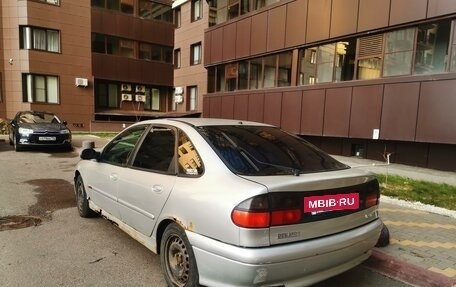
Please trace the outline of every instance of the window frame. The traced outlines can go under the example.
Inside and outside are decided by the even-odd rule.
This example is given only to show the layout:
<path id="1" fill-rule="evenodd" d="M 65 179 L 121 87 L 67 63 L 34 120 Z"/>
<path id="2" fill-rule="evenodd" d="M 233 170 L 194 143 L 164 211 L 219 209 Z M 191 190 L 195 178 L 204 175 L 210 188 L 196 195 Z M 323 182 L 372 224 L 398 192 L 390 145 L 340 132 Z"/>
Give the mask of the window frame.
<path id="1" fill-rule="evenodd" d="M 202 1 L 204 0 L 191 0 L 191 22 L 194 22 L 202 19 L 203 17 L 203 8 Z"/>
<path id="2" fill-rule="evenodd" d="M 192 66 L 202 64 L 202 46 L 201 42 L 199 42 L 192 44 L 190 47 L 190 65 Z M 198 48 L 197 55 L 197 57 L 195 57 L 195 49 Z"/>
<path id="3" fill-rule="evenodd" d="M 23 102 L 33 103 L 50 104 L 60 104 L 60 91 L 59 87 L 60 81 L 59 76 L 55 75 L 51 75 L 31 73 L 23 73 L 22 76 L 23 98 Z M 52 91 L 49 85 L 51 79 L 55 80 L 55 98 L 56 98 L 55 102 L 50 100 L 50 94 Z M 39 88 L 39 84 L 38 82 L 39 78 L 43 78 L 43 86 Z M 45 100 L 39 100 L 38 97 L 40 94 Z"/>
<path id="4" fill-rule="evenodd" d="M 40 51 L 52 53 L 61 53 L 61 35 L 60 30 L 49 28 L 33 26 L 25 25 L 21 25 L 19 28 L 20 45 L 20 49 Z M 55 33 L 58 38 L 54 44 L 57 46 L 57 51 L 50 48 L 49 41 L 51 37 L 51 33 Z M 37 32 L 41 32 L 44 37 L 45 38 L 41 39 L 45 47 L 43 48 L 37 47 L 36 39 L 35 37 L 39 36 Z"/>

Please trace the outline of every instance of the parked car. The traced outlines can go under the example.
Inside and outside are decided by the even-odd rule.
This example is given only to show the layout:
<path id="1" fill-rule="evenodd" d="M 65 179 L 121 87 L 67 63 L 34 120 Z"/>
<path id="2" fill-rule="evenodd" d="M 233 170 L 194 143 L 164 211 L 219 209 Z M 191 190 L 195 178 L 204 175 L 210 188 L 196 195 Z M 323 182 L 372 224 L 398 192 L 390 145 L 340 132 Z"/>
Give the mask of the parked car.
<path id="1" fill-rule="evenodd" d="M 84 149 L 75 171 L 74 180 L 78 212 L 83 217 L 102 215 L 155 253 L 159 254 L 164 276 L 168 286 L 306 286 L 343 272 L 366 260 L 376 243 L 383 225 L 378 215 L 379 185 L 374 175 L 359 169 L 351 169 L 305 141 L 271 125 L 237 120 L 183 118 L 179 119 L 161 119 L 139 122 L 122 131 L 101 149 Z"/>
<path id="2" fill-rule="evenodd" d="M 71 132 L 64 120 L 63 122 L 54 114 L 49 112 L 33 111 L 21 111 L 16 114 L 13 120 L 10 121 L 8 126 L 9 134 L 9 143 L 14 146 L 16 151 L 20 151 L 27 147 L 47 147 L 51 146 L 56 147 L 61 147 L 67 149 L 72 149 L 72 137 Z"/>

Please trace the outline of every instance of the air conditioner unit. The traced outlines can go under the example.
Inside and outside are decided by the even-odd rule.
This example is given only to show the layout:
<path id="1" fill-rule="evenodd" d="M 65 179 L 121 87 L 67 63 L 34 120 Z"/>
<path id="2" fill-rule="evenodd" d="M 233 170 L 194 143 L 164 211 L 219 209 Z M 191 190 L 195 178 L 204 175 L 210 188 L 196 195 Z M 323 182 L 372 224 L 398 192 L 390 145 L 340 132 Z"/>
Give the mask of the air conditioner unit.
<path id="1" fill-rule="evenodd" d="M 175 95 L 174 100 L 175 103 L 179 104 L 183 102 L 183 96 L 181 95 Z"/>
<path id="2" fill-rule="evenodd" d="M 177 95 L 181 95 L 185 92 L 184 91 L 183 87 L 175 87 L 175 92 L 173 92 Z"/>
<path id="3" fill-rule="evenodd" d="M 84 78 L 75 78 L 75 85 L 79 87 L 87 87 L 88 85 L 88 79 Z"/>
<path id="4" fill-rule="evenodd" d="M 136 88 L 136 93 L 144 93 L 145 91 L 145 86 L 143 85 L 137 85 Z"/>
<path id="5" fill-rule="evenodd" d="M 129 84 L 122 84 L 121 86 L 121 90 L 122 92 L 126 91 L 130 92 L 128 91 L 131 91 L 131 85 Z"/>
<path id="6" fill-rule="evenodd" d="M 121 94 L 121 100 L 124 101 L 132 101 L 132 95 L 130 94 Z"/>
<path id="7" fill-rule="evenodd" d="M 138 102 L 145 102 L 146 100 L 146 99 L 145 95 L 136 95 L 135 97 L 135 101 Z"/>

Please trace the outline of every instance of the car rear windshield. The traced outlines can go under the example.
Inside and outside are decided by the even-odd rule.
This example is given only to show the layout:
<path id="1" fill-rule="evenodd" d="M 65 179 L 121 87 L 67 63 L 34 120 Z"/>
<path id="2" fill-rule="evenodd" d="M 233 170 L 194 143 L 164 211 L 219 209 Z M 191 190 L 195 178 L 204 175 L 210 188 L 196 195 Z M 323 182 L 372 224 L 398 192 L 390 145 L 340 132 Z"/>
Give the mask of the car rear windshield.
<path id="1" fill-rule="evenodd" d="M 311 173 L 336 170 L 348 168 L 349 167 L 337 161 L 325 153 L 304 140 L 285 132 L 278 128 L 265 126 L 205 126 L 197 128 L 228 167 L 236 174 L 252 176 L 293 174 L 298 175 L 302 173 Z"/>

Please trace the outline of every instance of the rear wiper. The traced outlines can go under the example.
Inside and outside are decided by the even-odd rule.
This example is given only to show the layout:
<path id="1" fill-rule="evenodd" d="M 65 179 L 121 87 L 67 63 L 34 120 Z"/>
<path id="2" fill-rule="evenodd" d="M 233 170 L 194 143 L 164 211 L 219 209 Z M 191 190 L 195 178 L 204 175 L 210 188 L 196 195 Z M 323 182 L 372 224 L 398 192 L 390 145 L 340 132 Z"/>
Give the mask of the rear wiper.
<path id="1" fill-rule="evenodd" d="M 256 171 L 259 171 L 259 168 L 253 163 L 251 159 L 260 164 L 274 167 L 287 171 L 291 171 L 291 173 L 295 176 L 299 176 L 301 172 L 301 170 L 296 168 L 280 165 L 262 161 L 258 159 L 249 152 L 243 148 L 239 147 L 230 137 L 223 132 L 221 133 L 239 153 L 254 167 Z"/>

